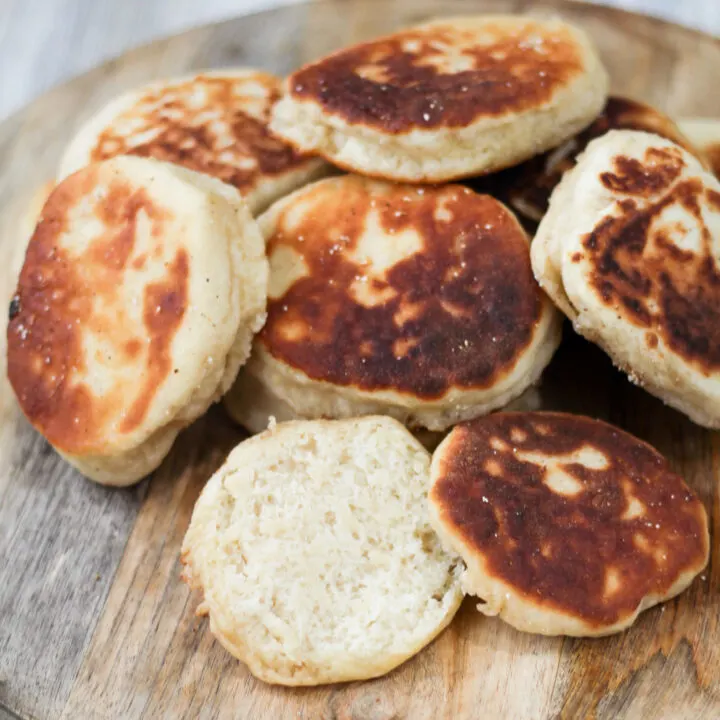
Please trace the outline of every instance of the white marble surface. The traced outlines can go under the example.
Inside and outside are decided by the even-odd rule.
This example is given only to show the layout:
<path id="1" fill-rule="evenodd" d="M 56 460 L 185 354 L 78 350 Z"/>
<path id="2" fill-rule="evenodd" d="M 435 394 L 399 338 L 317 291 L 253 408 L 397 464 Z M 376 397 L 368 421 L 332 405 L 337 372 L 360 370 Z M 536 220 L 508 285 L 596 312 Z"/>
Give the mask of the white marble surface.
<path id="1" fill-rule="evenodd" d="M 178 32 L 197 25 L 288 3 L 284 0 L 0 0 L 0 118 L 5 117 L 45 90 L 124 51 L 154 38 Z M 720 35 L 720 0 L 603 0 L 606 4 L 655 15 Z"/>

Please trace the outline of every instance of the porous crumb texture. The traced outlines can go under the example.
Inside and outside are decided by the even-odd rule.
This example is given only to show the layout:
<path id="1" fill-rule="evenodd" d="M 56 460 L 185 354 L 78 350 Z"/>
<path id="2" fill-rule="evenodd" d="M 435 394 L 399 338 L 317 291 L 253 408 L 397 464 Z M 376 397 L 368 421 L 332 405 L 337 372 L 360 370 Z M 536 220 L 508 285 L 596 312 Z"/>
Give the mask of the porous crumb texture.
<path id="1" fill-rule="evenodd" d="M 282 424 L 239 445 L 204 490 L 196 506 L 184 545 L 183 557 L 189 582 L 203 590 L 213 632 L 230 651 L 248 664 L 254 674 L 267 681 L 295 685 L 360 679 L 385 673 L 418 651 L 448 624 L 462 599 L 455 559 L 444 552 L 429 522 L 426 500 L 429 478 L 429 454 L 400 424 L 388 418 L 372 417 L 357 420 L 294 422 Z"/>

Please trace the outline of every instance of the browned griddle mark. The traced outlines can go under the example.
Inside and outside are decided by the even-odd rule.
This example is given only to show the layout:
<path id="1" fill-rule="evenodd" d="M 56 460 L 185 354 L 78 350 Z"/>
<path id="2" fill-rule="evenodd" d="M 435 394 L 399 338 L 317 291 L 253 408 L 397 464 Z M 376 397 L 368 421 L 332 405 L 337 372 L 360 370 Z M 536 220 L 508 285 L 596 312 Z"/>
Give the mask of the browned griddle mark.
<path id="1" fill-rule="evenodd" d="M 711 198 L 698 177 L 676 182 L 680 167 L 676 157 L 666 154 L 666 165 L 651 148 L 645 165 L 627 162 L 625 158 L 615 158 L 615 173 L 603 173 L 603 180 L 610 189 L 624 188 L 623 192 L 638 196 L 659 197 L 641 209 L 633 200 L 622 201 L 618 215 L 605 217 L 583 241 L 591 271 L 590 281 L 605 303 L 622 311 L 626 319 L 640 327 L 651 329 L 675 352 L 704 372 L 716 371 L 720 366 L 720 271 L 710 235 L 701 210 L 701 203 Z M 653 223 L 667 207 L 679 206 L 694 219 L 701 237 L 701 247 L 698 253 L 678 248 L 661 228 L 653 229 Z"/>
<path id="2" fill-rule="evenodd" d="M 706 196 L 709 203 L 714 210 L 720 211 L 720 192 L 709 189 L 706 192 Z"/>
<path id="3" fill-rule="evenodd" d="M 82 381 L 87 372 L 82 333 L 97 332 L 127 357 L 137 357 L 142 345 L 130 327 L 118 294 L 135 245 L 138 215 L 142 212 L 156 230 L 166 222 L 166 212 L 154 205 L 144 190 L 133 190 L 121 181 L 112 181 L 94 210 L 105 227 L 103 234 L 91 242 L 81 255 L 71 254 L 62 246 L 62 236 L 68 229 L 67 219 L 77 204 L 87 198 L 96 184 L 96 173 L 86 170 L 69 177 L 53 192 L 43 210 L 42 217 L 29 244 L 13 304 L 8 330 L 8 376 L 22 408 L 31 423 L 59 449 L 71 453 L 93 452 L 102 446 L 112 420 L 127 399 L 117 388 L 100 398 Z M 149 368 L 154 381 L 153 389 L 159 387 L 161 379 L 157 370 Z M 150 402 L 152 392 L 145 392 L 145 402 Z"/>
<path id="4" fill-rule="evenodd" d="M 575 165 L 576 159 L 585 149 L 590 142 L 612 130 L 632 130 L 650 132 L 669 139 L 692 153 L 696 152 L 671 118 L 646 104 L 618 96 L 611 96 L 601 114 L 584 130 L 555 149 L 537 156 L 512 168 L 471 181 L 470 186 L 479 191 L 488 193 L 505 201 L 522 214 L 529 212 L 534 219 L 540 219 L 547 209 L 550 196 L 564 174 Z"/>
<path id="5" fill-rule="evenodd" d="M 189 169 L 212 175 L 244 192 L 250 190 L 265 176 L 273 176 L 292 170 L 307 161 L 308 156 L 298 153 L 268 130 L 270 108 L 279 99 L 279 90 L 272 88 L 263 117 L 259 119 L 237 107 L 244 102 L 236 96 L 234 91 L 240 81 L 227 78 L 215 78 L 203 76 L 185 83 L 149 92 L 130 110 L 120 116 L 119 121 L 140 121 L 130 138 L 109 128 L 101 134 L 91 156 L 96 161 L 124 154 L 148 157 L 181 165 Z M 209 109 L 220 114 L 219 122 L 226 124 L 233 143 L 230 147 L 216 135 L 213 126 L 219 119 L 209 120 L 204 116 Z M 199 90 L 206 91 L 209 99 L 197 108 L 190 107 L 185 100 Z M 152 131 L 153 137 L 145 142 L 134 142 L 131 138 L 143 135 Z M 249 160 L 251 164 L 238 166 L 238 162 Z M 152 108 L 143 111 L 143 106 Z"/>
<path id="6" fill-rule="evenodd" d="M 347 49 L 297 71 L 290 79 L 291 92 L 297 98 L 316 101 L 326 110 L 350 122 L 368 125 L 389 133 L 403 133 L 419 127 L 429 129 L 466 126 L 484 116 L 496 116 L 532 108 L 548 101 L 556 91 L 581 73 L 582 65 L 575 39 L 566 29 L 551 30 L 530 22 L 515 37 L 507 37 L 505 30 L 488 24 L 486 31 L 505 38 L 484 46 L 472 42 L 472 35 L 440 27 L 426 30 L 411 30 Z M 469 41 L 468 47 L 461 51 L 461 58 L 471 68 L 444 73 L 431 63 L 443 55 L 443 47 Z M 415 49 L 408 49 L 407 43 L 415 43 Z M 371 78 L 365 68 L 371 68 Z"/>
<path id="7" fill-rule="evenodd" d="M 615 173 L 605 172 L 600 175 L 601 182 L 612 192 L 649 197 L 670 186 L 680 175 L 685 165 L 680 151 L 674 148 L 661 149 L 651 147 L 646 151 L 644 161 L 617 155 L 614 159 Z"/>
<path id="8" fill-rule="evenodd" d="M 167 275 L 162 281 L 148 285 L 145 289 L 143 312 L 143 318 L 150 344 L 144 380 L 134 402 L 120 426 L 120 431 L 126 433 L 137 427 L 144 418 L 157 389 L 166 377 L 171 373 L 172 365 L 171 345 L 175 335 L 181 324 L 187 304 L 188 288 L 189 264 L 187 252 L 181 248 L 168 269 Z"/>
<path id="9" fill-rule="evenodd" d="M 144 190 L 134 190 L 128 186 L 116 183 L 102 200 L 96 204 L 95 214 L 105 227 L 114 229 L 93 242 L 86 253 L 88 262 L 105 267 L 112 272 L 118 272 L 125 268 L 134 248 L 139 212 L 143 212 L 151 222 L 154 229 L 161 229 L 164 213 L 156 208 Z"/>
<path id="10" fill-rule="evenodd" d="M 142 341 L 136 338 L 126 342 L 124 346 L 125 353 L 131 358 L 136 357 L 140 352 L 142 348 Z"/>
<path id="11" fill-rule="evenodd" d="M 707 527 L 701 503 L 659 453 L 646 444 L 605 423 L 571 415 L 550 413 L 500 413 L 456 427 L 451 449 L 441 469 L 442 477 L 433 488 L 432 497 L 442 508 L 445 519 L 486 562 L 488 572 L 520 593 L 530 602 L 570 614 L 596 627 L 615 623 L 631 614 L 646 595 L 666 593 L 683 571 L 699 570 L 707 549 Z M 533 452 L 549 458 L 566 455 L 590 448 L 605 457 L 605 464 L 569 462 L 560 466 L 580 487 L 578 494 L 568 495 L 551 490 L 543 464 L 526 458 Z M 607 572 L 612 569 L 618 582 L 608 591 Z M 491 459 L 501 471 L 490 474 L 485 468 Z M 538 433 L 540 422 L 547 431 Z"/>
<path id="12" fill-rule="evenodd" d="M 511 214 L 498 201 L 457 186 L 418 190 L 409 186 L 390 186 L 383 192 L 370 193 L 361 180 L 344 179 L 342 186 L 323 184 L 313 190 L 313 209 L 286 231 L 285 213 L 280 215 L 275 235 L 268 240 L 269 255 L 284 245 L 301 255 L 309 270 L 279 298 L 270 298 L 267 321 L 259 338 L 272 355 L 317 380 L 369 390 L 390 389 L 430 399 L 442 397 L 450 387 L 489 387 L 512 368 L 531 340 L 541 314 L 542 300 L 530 267 L 527 238 Z M 381 227 L 391 236 L 381 242 L 392 242 L 393 234 L 408 230 L 418 233 L 422 248 L 378 276 L 350 254 L 356 249 L 369 212 L 379 211 Z M 351 288 L 364 286 L 382 301 L 368 306 L 358 301 Z M 446 214 L 440 220 L 435 215 L 442 205 Z"/>

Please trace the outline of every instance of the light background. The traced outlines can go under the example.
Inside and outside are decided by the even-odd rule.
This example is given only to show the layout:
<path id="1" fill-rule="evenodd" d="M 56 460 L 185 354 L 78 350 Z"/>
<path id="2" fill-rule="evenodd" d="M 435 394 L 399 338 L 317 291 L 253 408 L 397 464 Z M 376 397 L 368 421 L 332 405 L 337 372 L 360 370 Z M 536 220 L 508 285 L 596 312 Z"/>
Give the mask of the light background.
<path id="1" fill-rule="evenodd" d="M 47 89 L 131 48 L 155 38 L 175 33 L 191 27 L 300 0 L 193 0 L 0 0 L 0 120 Z M 716 35 L 720 34 L 720 0 L 604 0 L 603 4 L 651 14 L 688 25 Z"/>

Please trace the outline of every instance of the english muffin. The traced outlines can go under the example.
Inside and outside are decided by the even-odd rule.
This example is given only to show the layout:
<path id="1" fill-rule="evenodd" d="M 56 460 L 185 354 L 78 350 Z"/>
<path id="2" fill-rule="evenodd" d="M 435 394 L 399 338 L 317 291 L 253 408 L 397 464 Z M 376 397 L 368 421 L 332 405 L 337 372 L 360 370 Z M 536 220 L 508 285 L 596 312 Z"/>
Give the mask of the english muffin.
<path id="1" fill-rule="evenodd" d="M 281 80 L 268 73 L 248 68 L 207 72 L 187 77 L 158 81 L 126 93 L 104 107 L 81 128 L 66 150 L 59 171 L 60 179 L 92 162 L 127 154 L 167 161 L 213 176 L 236 187 L 244 196 L 253 214 L 261 212 L 275 199 L 328 172 L 328 166 L 318 158 L 296 152 L 287 144 L 268 130 L 269 113 L 281 94 Z"/>
<path id="2" fill-rule="evenodd" d="M 550 195 L 566 171 L 573 167 L 578 156 L 591 140 L 601 136 L 613 129 L 639 130 L 656 134 L 673 141 L 698 157 L 701 161 L 706 162 L 705 154 L 690 141 L 671 118 L 647 104 L 619 96 L 610 96 L 601 114 L 585 129 L 552 150 L 537 156 L 519 165 L 488 176 L 483 176 L 471 184 L 472 188 L 492 195 L 504 201 L 521 216 L 538 223 L 546 212 Z"/>
<path id="3" fill-rule="evenodd" d="M 615 363 L 636 382 L 701 425 L 720 428 L 720 182 L 683 148 L 656 135 L 629 131 L 613 131 L 590 143 L 574 169 L 567 173 L 552 196 L 549 211 L 541 223 L 532 250 L 533 267 L 539 282 L 571 318 L 577 331 L 606 350 Z"/>
<path id="4" fill-rule="evenodd" d="M 704 156 L 716 177 L 720 179 L 720 120 L 708 118 L 688 118 L 679 120 L 679 126 L 685 134 Z"/>
<path id="5" fill-rule="evenodd" d="M 561 413 L 500 413 L 455 427 L 433 455 L 429 501 L 431 519 L 447 550 L 460 553 L 468 567 L 462 579 L 465 591 L 480 598 L 479 612 L 496 616 L 520 630 L 548 635 L 598 636 L 617 632 L 631 625 L 640 612 L 681 592 L 707 564 L 709 551 L 708 522 L 704 506 L 658 452 L 644 442 L 602 421 Z"/>
<path id="6" fill-rule="evenodd" d="M 180 430 L 196 418 L 229 387 L 250 350 L 252 336 L 264 321 L 268 270 L 262 238 L 237 190 L 215 179 L 168 163 L 132 157 L 119 157 L 89 166 L 66 178 L 50 194 L 30 242 L 9 312 L 8 341 L 8 376 L 21 408 L 34 427 L 73 465 L 88 477 L 105 484 L 126 485 L 138 480 L 160 464 Z"/>
<path id="7" fill-rule="evenodd" d="M 609 80 L 594 48 L 584 32 L 559 20 L 541 20 L 517 16 L 477 16 L 438 20 L 348 48 L 299 69 L 288 80 L 286 96 L 274 107 L 270 128 L 302 151 L 319 153 L 335 164 L 366 175 L 410 182 L 440 182 L 506 168 L 555 146 L 587 126 L 604 107 Z"/>
<path id="8" fill-rule="evenodd" d="M 390 671 L 426 646 L 452 619 L 462 600 L 457 559 L 443 551 L 428 519 L 429 453 L 398 423 L 388 418 L 371 417 L 344 421 L 316 421 L 284 423 L 240 444 L 208 483 L 197 502 L 183 546 L 184 579 L 204 595 L 198 613 L 209 615 L 210 630 L 229 652 L 244 662 L 255 676 L 267 682 L 288 685 L 312 685 L 376 677 Z"/>
<path id="9" fill-rule="evenodd" d="M 561 318 L 533 280 L 529 257 L 529 240 L 511 212 L 496 200 L 459 186 L 418 188 L 406 185 L 395 185 L 351 175 L 319 181 L 279 201 L 259 220 L 270 262 L 268 319 L 254 345 L 253 355 L 245 371 L 267 388 L 266 400 L 276 396 L 302 418 L 337 418 L 386 413 L 413 427 L 442 430 L 459 421 L 504 406 L 536 382 L 560 342 Z M 242 424 L 252 410 L 241 388 L 235 388 L 227 395 L 226 408 Z"/>

